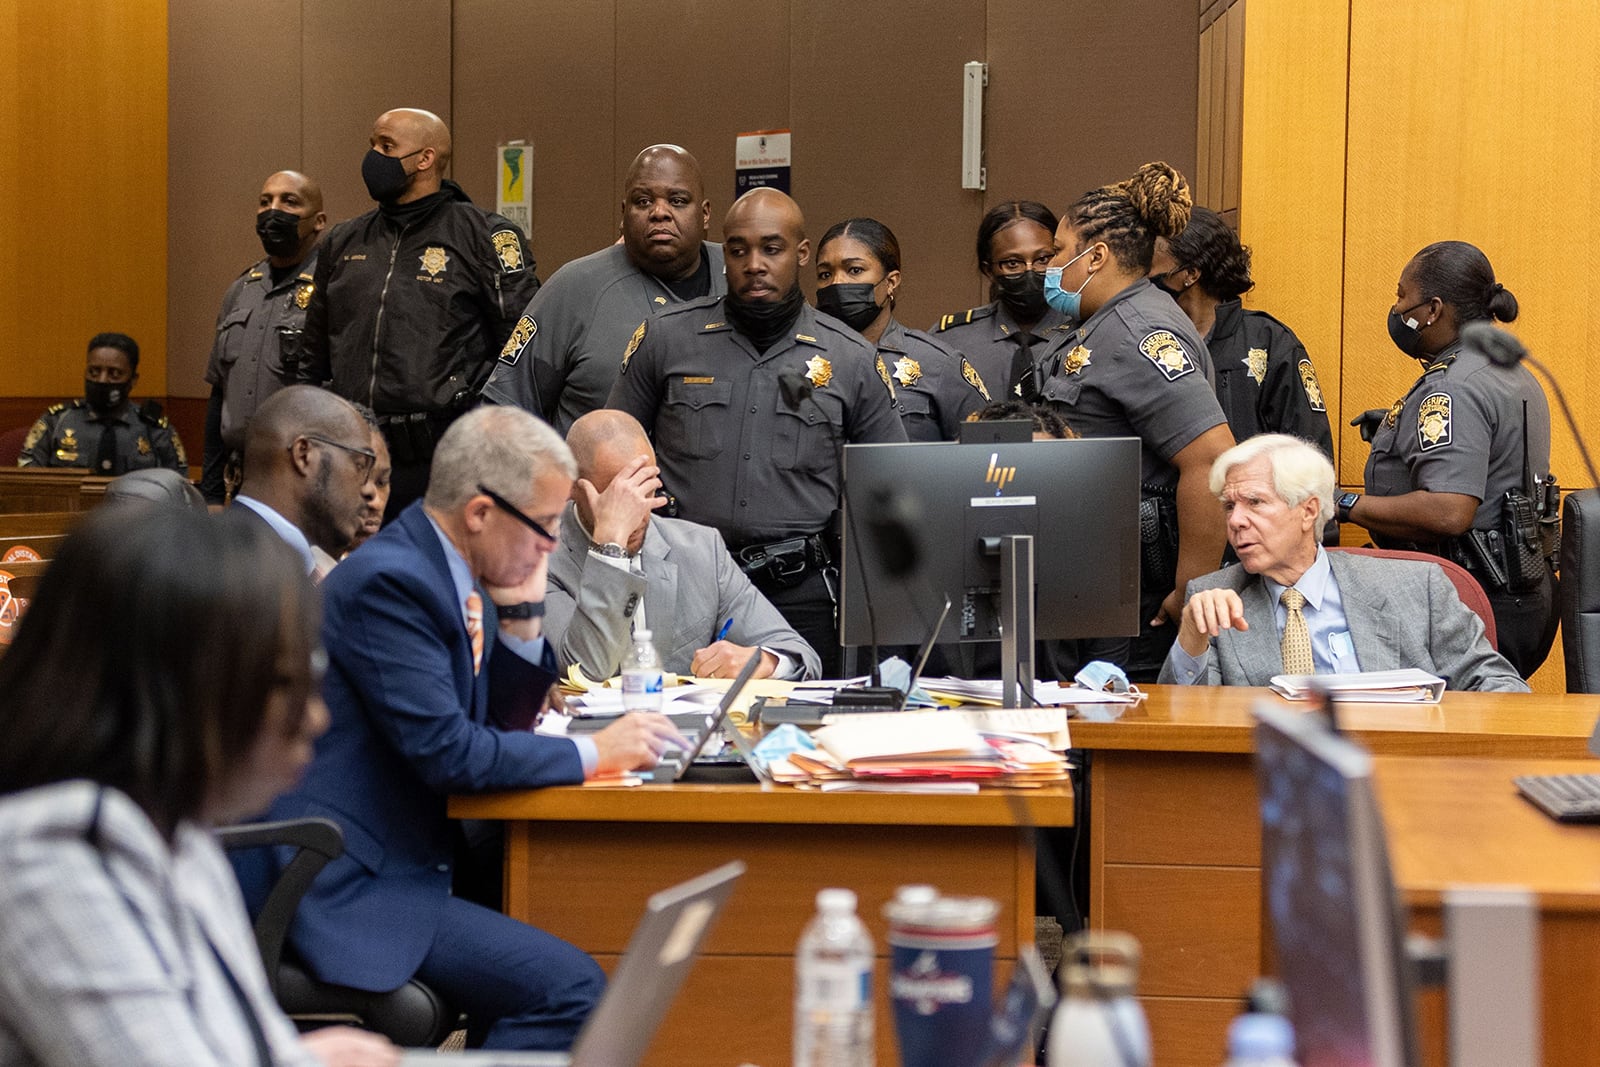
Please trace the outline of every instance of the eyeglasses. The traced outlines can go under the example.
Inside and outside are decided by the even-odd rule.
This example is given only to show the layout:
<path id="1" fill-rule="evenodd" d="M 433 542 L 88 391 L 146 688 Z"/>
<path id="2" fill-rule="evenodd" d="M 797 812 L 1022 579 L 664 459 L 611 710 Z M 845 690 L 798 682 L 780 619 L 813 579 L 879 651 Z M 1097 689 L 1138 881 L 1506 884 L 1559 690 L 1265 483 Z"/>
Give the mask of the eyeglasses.
<path id="1" fill-rule="evenodd" d="M 364 481 L 374 468 L 377 460 L 377 455 L 375 451 L 369 448 L 361 448 L 349 446 L 315 434 L 301 435 L 306 439 L 341 450 L 352 455 L 355 459 L 357 469 Z"/>
<path id="2" fill-rule="evenodd" d="M 558 543 L 558 537 L 506 499 L 480 482 L 477 487 L 480 492 L 489 497 L 495 506 L 506 512 L 540 536 L 553 544 Z"/>

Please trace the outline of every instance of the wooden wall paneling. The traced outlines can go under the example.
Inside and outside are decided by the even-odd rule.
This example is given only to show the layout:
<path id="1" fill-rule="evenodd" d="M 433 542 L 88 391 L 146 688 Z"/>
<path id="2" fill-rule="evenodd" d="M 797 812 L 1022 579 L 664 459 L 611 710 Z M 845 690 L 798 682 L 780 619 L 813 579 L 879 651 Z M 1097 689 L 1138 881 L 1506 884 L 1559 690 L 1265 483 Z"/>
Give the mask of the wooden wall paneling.
<path id="1" fill-rule="evenodd" d="M 620 206 L 622 178 L 641 148 L 660 142 L 678 143 L 695 154 L 701 164 L 711 205 L 711 239 L 720 240 L 721 222 L 734 196 L 734 138 L 739 132 L 789 127 L 792 66 L 789 5 L 781 4 L 750 5 L 736 0 L 616 0 L 617 40 L 616 125 L 610 201 Z M 800 156 L 818 147 L 796 130 L 795 149 Z M 809 191 L 797 186 L 794 192 L 804 208 Z"/>
<path id="2" fill-rule="evenodd" d="M 532 180 L 534 205 L 532 241 L 541 279 L 547 279 L 562 264 L 614 242 L 620 217 L 615 129 L 619 47 L 628 55 L 644 45 L 637 21 L 626 39 L 620 35 L 613 3 L 570 4 L 556 0 L 455 0 L 453 11 L 453 131 L 456 153 L 455 176 L 476 202 L 492 210 L 497 190 L 495 146 L 510 139 L 527 138 L 533 146 Z"/>
<path id="3" fill-rule="evenodd" d="M 386 110 L 406 106 L 430 109 L 451 123 L 451 0 L 408 0 L 400 5 L 381 0 L 314 0 L 303 4 L 301 39 L 303 116 L 302 167 L 321 181 L 330 223 L 357 216 L 373 208 L 359 173 L 374 119 Z"/>
<path id="4" fill-rule="evenodd" d="M 987 205 L 1018 198 L 1040 199 L 1058 213 L 1089 189 L 1130 176 L 1141 163 L 1164 159 L 1195 181 L 1199 35 L 1195 0 L 1147 0 L 1136 6 L 1065 0 L 1049 4 L 994 0 L 988 4 L 988 56 L 990 80 L 986 102 Z"/>
<path id="5" fill-rule="evenodd" d="M 22 5 L 18 3 L 0 4 L 0 42 L 6 42 L 0 49 L 0 145 L 21 146 L 21 108 L 23 52 L 30 45 L 22 39 Z M 17 242 L 23 228 L 22 212 L 29 201 L 22 194 L 24 176 L 23 153 L 15 148 L 0 153 L 0 211 L 0 254 L 11 260 L 18 254 Z M 18 285 L 0 287 L 0 322 L 15 324 L 20 322 L 23 309 L 31 304 L 31 294 Z M 9 374 L 22 355 L 16 335 L 16 326 L 11 326 L 11 341 L 0 348 L 0 368 Z"/>
<path id="6" fill-rule="evenodd" d="M 1191 193 L 1196 203 L 1208 206 L 1214 201 L 1210 179 L 1212 160 L 1211 131 L 1218 118 L 1214 113 L 1212 88 L 1215 76 L 1213 68 L 1213 40 L 1221 30 L 1215 22 L 1199 33 L 1198 56 L 1196 163 L 1191 179 Z"/>
<path id="7" fill-rule="evenodd" d="M 1236 0 L 1220 21 L 1225 26 L 1225 66 L 1222 80 L 1223 110 L 1222 183 L 1216 208 L 1219 212 L 1238 211 L 1240 196 L 1240 169 L 1243 79 L 1243 59 L 1245 47 L 1245 0 Z"/>
<path id="8" fill-rule="evenodd" d="M 1600 9 L 1590 5 L 1533 5 L 1512 10 L 1488 0 L 1428 0 L 1413 12 L 1445 28 L 1424 62 L 1394 44 L 1391 8 L 1369 0 L 1354 0 L 1350 23 L 1349 156 L 1344 328 L 1348 353 L 1345 380 L 1351 412 L 1391 403 L 1417 378 L 1418 365 L 1395 350 L 1383 328 L 1400 272 L 1413 253 L 1436 239 L 1462 239 L 1480 247 L 1522 306 L 1514 330 L 1560 379 L 1570 396 L 1582 398 L 1600 385 L 1591 355 L 1600 344 L 1600 328 L 1566 258 L 1554 249 L 1587 249 L 1600 235 L 1600 201 L 1589 178 L 1600 163 L 1600 68 L 1591 43 L 1600 32 Z M 1552 465 L 1568 486 L 1587 484 L 1571 433 L 1554 410 Z M 1565 680 L 1558 654 L 1533 679 L 1538 690 L 1560 689 Z M 1600 436 L 1600 409 L 1580 403 L 1577 414 L 1589 439 Z M 1366 449 L 1346 429 L 1345 448 L 1364 459 Z M 1343 474 L 1359 476 L 1360 465 L 1346 458 Z"/>
<path id="9" fill-rule="evenodd" d="M 210 394 L 204 376 L 221 298 L 231 281 L 264 254 L 253 228 L 258 195 L 265 178 L 278 170 L 301 169 L 301 0 L 260 0 L 251 7 L 250 24 L 270 32 L 241 32 L 240 10 L 211 0 L 167 0 L 170 27 L 168 66 L 168 295 L 168 392 L 179 397 L 203 397 Z M 185 442 L 198 464 L 203 441 L 185 434 Z"/>
<path id="10" fill-rule="evenodd" d="M 167 8 L 164 0 L 128 0 L 117 4 L 8 4 L 4 20 L 8 73 L 4 76 L 8 163 L 0 173 L 5 198 L 3 253 L 17 275 L 6 286 L 18 295 L 7 300 L 7 344 L 0 351 L 0 377 L 10 395 L 71 396 L 81 393 L 85 343 L 96 331 L 117 330 L 134 336 L 141 344 L 141 394 L 162 394 L 166 385 Z"/>
<path id="11" fill-rule="evenodd" d="M 1210 43 L 1210 79 L 1206 90 L 1210 99 L 1210 123 L 1206 133 L 1208 143 L 1207 206 L 1221 210 L 1226 162 L 1225 130 L 1227 119 L 1226 83 L 1228 54 L 1227 19 L 1225 15 L 1211 25 L 1207 36 Z"/>
<path id="12" fill-rule="evenodd" d="M 792 6 L 791 119 L 795 132 L 794 187 L 807 219 L 815 253 L 821 236 L 830 225 L 853 216 L 874 217 L 893 229 L 901 245 L 904 275 L 895 315 L 909 327 L 925 329 L 943 314 L 973 306 L 973 239 L 984 209 L 984 192 L 960 188 L 962 64 L 984 58 L 985 6 L 982 0 L 930 0 L 925 4 L 860 3 L 856 0 L 817 0 Z M 890 40 L 904 62 L 883 62 L 883 49 Z M 815 270 L 802 272 L 808 293 L 814 289 Z M 990 107 L 985 122 L 997 120 Z"/>
<path id="13" fill-rule="evenodd" d="M 1348 3 L 1306 4 L 1293 0 L 1250 0 L 1246 8 L 1241 140 L 1241 237 L 1253 249 L 1252 272 L 1257 287 L 1245 297 L 1247 305 L 1268 311 L 1289 325 L 1304 343 L 1318 373 L 1332 423 L 1342 482 L 1359 482 L 1367 448 L 1344 424 L 1342 366 L 1345 191 L 1346 72 L 1348 56 Z"/>

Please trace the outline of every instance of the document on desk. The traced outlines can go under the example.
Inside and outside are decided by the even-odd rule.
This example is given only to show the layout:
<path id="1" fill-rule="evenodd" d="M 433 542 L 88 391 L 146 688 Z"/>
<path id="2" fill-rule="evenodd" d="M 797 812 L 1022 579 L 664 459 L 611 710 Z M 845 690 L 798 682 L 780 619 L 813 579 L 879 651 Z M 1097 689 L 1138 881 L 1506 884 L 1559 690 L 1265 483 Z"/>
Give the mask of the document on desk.
<path id="1" fill-rule="evenodd" d="M 1318 688 L 1327 690 L 1335 701 L 1371 703 L 1439 703 L 1446 688 L 1446 681 L 1419 669 L 1311 675 L 1278 675 L 1269 680 L 1272 690 L 1290 700 L 1314 700 Z"/>
<path id="2" fill-rule="evenodd" d="M 1007 785 L 1037 785 L 1065 778 L 1068 763 L 1060 752 L 1052 751 L 1040 737 L 978 729 L 966 713 L 942 711 L 873 714 L 861 713 L 841 717 L 812 735 L 820 750 L 817 754 L 792 753 L 789 761 L 819 781 L 846 779 L 953 779 L 984 780 Z"/>

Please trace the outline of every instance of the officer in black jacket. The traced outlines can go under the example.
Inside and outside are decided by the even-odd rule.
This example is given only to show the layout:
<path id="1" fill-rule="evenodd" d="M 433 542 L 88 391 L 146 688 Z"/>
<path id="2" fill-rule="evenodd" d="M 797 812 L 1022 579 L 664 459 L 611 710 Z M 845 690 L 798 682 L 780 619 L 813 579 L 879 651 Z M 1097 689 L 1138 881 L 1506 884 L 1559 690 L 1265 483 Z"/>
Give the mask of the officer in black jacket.
<path id="1" fill-rule="evenodd" d="M 299 381 L 325 385 L 344 398 L 365 404 L 375 410 L 395 463 L 387 517 L 391 518 L 425 490 L 434 443 L 453 419 L 475 403 L 519 315 L 538 287 L 534 260 L 524 234 L 510 221 L 474 206 L 458 185 L 441 177 L 451 155 L 450 131 L 435 114 L 415 109 L 397 109 L 378 116 L 361 172 L 377 209 L 333 227 L 320 252 L 297 372 Z"/>

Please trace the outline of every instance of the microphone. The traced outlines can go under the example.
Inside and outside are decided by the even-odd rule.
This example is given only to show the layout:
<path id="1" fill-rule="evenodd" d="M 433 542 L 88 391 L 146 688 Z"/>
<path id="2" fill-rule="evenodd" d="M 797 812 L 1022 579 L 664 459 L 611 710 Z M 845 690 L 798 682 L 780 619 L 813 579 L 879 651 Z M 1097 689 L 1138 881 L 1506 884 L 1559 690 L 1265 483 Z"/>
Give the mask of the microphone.
<path id="1" fill-rule="evenodd" d="M 1539 372 L 1552 388 L 1567 424 L 1576 442 L 1592 484 L 1600 488 L 1600 477 L 1559 382 L 1547 367 L 1531 355 L 1518 338 L 1486 321 L 1479 320 L 1464 325 L 1459 335 L 1464 349 L 1480 352 L 1495 365 L 1508 368 L 1525 361 Z"/>

